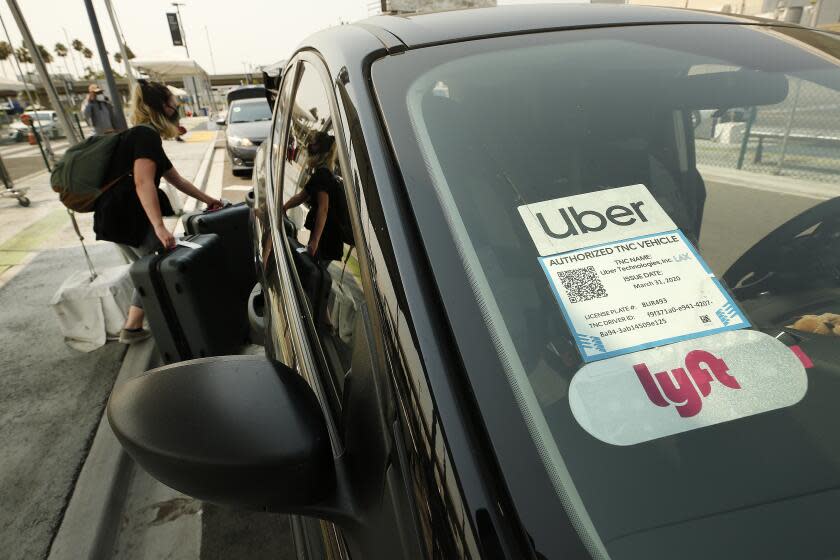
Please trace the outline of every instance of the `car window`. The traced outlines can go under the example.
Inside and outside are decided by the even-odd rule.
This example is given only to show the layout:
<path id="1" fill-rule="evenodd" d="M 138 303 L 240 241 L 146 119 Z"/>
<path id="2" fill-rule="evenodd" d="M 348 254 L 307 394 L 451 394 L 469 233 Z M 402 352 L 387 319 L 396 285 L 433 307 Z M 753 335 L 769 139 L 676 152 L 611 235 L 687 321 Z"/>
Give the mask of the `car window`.
<path id="1" fill-rule="evenodd" d="M 757 557 L 763 529 L 821 518 L 821 490 L 840 485 L 840 447 L 833 428 L 840 318 L 840 43 L 824 35 L 818 45 L 799 43 L 808 32 L 747 26 L 667 25 L 584 30 L 494 39 L 420 49 L 374 62 L 372 76 L 410 201 L 426 247 L 446 312 L 468 296 L 449 287 L 468 285 L 478 313 L 450 318 L 472 386 L 489 384 L 487 367 L 476 368 L 469 352 L 480 343 L 492 347 L 566 513 L 595 557 L 668 558 L 681 543 L 691 542 L 697 557 Z M 813 530 L 798 550 L 770 550 L 769 557 L 820 557 L 838 549 L 833 530 Z"/>
<path id="2" fill-rule="evenodd" d="M 262 100 L 254 101 L 251 100 L 243 102 L 234 102 L 231 106 L 229 112 L 229 121 L 231 124 L 248 122 L 263 121 L 271 120 L 271 109 L 266 100 Z"/>
<path id="3" fill-rule="evenodd" d="M 283 192 L 284 224 L 293 255 L 295 267 L 308 304 L 332 384 L 337 394 L 341 394 L 345 376 L 349 370 L 358 309 L 363 300 L 358 262 L 352 244 L 352 233 L 342 174 L 338 159 L 338 150 L 327 90 L 314 66 L 305 61 L 299 68 L 300 77 L 291 105 L 291 113 L 284 157 Z"/>

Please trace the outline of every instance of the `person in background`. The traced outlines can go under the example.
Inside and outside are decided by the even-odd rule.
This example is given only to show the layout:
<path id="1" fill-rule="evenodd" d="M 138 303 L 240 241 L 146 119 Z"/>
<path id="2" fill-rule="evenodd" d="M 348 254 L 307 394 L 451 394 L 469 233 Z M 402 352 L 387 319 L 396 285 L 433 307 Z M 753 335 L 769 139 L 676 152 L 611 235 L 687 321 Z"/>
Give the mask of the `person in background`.
<path id="1" fill-rule="evenodd" d="M 165 85 L 141 80 L 133 91 L 131 120 L 134 126 L 123 133 L 109 165 L 105 185 L 117 180 L 115 185 L 101 195 L 97 200 L 94 215 L 94 230 L 97 238 L 118 243 L 129 260 L 136 260 L 162 247 L 169 250 L 175 246 L 176 240 L 164 223 L 163 218 L 174 214 L 170 201 L 158 187 L 162 177 L 178 190 L 204 203 L 211 209 L 221 208 L 222 202 L 204 193 L 178 173 L 164 152 L 161 138 L 173 139 L 181 134 L 176 101 Z M 125 325 L 120 334 L 120 342 L 130 344 L 147 338 L 151 334 L 143 328 L 144 313 L 139 295 L 135 289 Z"/>
<path id="2" fill-rule="evenodd" d="M 96 135 L 104 135 L 115 131 L 115 122 L 113 105 L 100 87 L 96 84 L 90 84 L 88 88 L 88 94 L 82 105 L 82 112 L 86 121 L 94 130 Z"/>

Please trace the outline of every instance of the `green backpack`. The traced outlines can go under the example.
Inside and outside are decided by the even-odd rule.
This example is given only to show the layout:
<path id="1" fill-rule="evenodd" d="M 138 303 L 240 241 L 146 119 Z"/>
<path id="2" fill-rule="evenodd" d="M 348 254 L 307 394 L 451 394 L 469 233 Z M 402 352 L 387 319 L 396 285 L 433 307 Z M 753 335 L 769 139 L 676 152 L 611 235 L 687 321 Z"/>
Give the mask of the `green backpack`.
<path id="1" fill-rule="evenodd" d="M 102 136 L 92 136 L 68 149 L 51 172 L 50 182 L 53 190 L 59 194 L 60 201 L 69 209 L 78 212 L 93 212 L 97 198 L 129 174 L 130 170 L 107 184 L 104 184 L 110 161 L 122 137 L 127 131 L 119 133 Z"/>

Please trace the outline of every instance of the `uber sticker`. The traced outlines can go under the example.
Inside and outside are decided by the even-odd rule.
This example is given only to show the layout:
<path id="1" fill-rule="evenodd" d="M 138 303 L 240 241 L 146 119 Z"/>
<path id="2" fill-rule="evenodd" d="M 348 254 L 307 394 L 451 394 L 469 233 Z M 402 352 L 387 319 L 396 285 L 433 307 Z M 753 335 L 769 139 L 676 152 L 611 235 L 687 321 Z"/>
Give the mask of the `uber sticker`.
<path id="1" fill-rule="evenodd" d="M 584 361 L 594 361 L 647 348 L 749 326 L 748 321 L 712 272 L 679 230 L 674 230 L 605 244 L 538 259 L 546 275 Z"/>
<path id="2" fill-rule="evenodd" d="M 677 229 L 674 223 L 644 185 L 639 184 L 566 197 L 519 206 L 518 209 L 527 229 L 541 256 L 556 254 L 611 241 Z"/>
<path id="3" fill-rule="evenodd" d="M 574 417 L 584 430 L 599 440 L 614 445 L 626 446 L 738 419 L 794 405 L 803 398 L 807 390 L 807 375 L 802 361 L 792 349 L 765 333 L 744 330 L 716 334 L 702 338 L 615 357 L 586 365 L 575 374 L 569 386 L 569 403 Z"/>

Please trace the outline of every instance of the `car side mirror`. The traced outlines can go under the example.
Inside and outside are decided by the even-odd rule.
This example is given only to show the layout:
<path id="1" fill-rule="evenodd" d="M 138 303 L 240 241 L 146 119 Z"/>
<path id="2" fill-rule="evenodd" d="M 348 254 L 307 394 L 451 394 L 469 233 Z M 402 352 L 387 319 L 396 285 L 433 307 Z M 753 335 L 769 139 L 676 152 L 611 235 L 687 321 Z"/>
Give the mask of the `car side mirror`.
<path id="1" fill-rule="evenodd" d="M 115 388 L 108 404 L 107 413 L 112 429 L 127 452 L 156 479 L 177 490 L 203 500 L 264 510 L 322 516 L 315 505 L 329 503 L 335 494 L 336 471 L 326 424 L 317 398 L 303 378 L 291 369 L 262 355 L 205 358 L 177 363 L 152 370 Z"/>
<path id="2" fill-rule="evenodd" d="M 216 125 L 223 127 L 226 126 L 226 119 L 218 119 L 215 121 Z"/>

